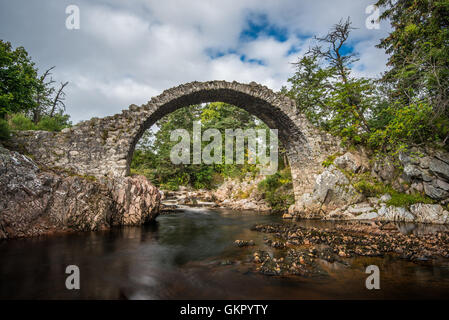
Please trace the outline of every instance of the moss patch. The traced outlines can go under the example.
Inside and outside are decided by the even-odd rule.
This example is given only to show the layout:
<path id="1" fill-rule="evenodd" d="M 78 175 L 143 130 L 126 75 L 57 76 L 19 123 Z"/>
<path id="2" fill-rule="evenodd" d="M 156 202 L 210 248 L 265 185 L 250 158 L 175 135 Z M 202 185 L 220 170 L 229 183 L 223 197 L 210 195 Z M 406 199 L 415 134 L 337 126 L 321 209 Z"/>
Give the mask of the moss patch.
<path id="1" fill-rule="evenodd" d="M 354 188 L 359 192 L 368 197 L 379 197 L 382 195 L 387 193 L 390 194 L 391 198 L 387 203 L 387 205 L 395 206 L 400 207 L 408 207 L 414 204 L 419 203 L 433 204 L 437 202 L 436 201 L 425 195 L 419 193 L 409 194 L 403 193 L 397 191 L 389 185 L 384 184 L 371 178 L 371 180 L 363 179 L 363 178 L 352 184 Z"/>

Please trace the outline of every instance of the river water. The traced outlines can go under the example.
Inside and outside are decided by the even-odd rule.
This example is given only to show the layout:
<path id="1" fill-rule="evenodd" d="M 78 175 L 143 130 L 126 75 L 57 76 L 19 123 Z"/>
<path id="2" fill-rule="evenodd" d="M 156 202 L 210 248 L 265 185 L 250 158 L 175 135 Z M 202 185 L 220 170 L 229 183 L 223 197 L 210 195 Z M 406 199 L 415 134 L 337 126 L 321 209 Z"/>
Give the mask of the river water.
<path id="1" fill-rule="evenodd" d="M 255 247 L 238 248 L 233 245 L 235 239 L 255 240 L 257 247 L 275 254 L 276 249 L 265 246 L 263 240 L 264 234 L 249 230 L 256 223 L 281 222 L 280 217 L 253 213 L 191 208 L 181 212 L 158 217 L 154 225 L 118 228 L 106 231 L 68 234 L 4 241 L 0 242 L 0 299 L 237 299 L 363 299 L 404 298 L 449 298 L 449 261 L 413 263 L 391 256 L 371 258 L 354 258 L 349 261 L 349 265 L 322 263 L 327 275 L 316 277 L 302 277 L 298 276 L 280 277 L 267 276 L 254 272 L 254 264 L 249 261 Z M 365 286 L 365 267 L 372 264 L 378 265 L 381 271 L 381 290 L 367 290 Z M 69 265 L 77 265 L 80 270 L 80 290 L 67 290 L 65 286 L 65 268 Z M 298 223 L 332 228 L 332 222 L 303 221 Z M 418 230 L 415 226 L 401 226 L 405 231 Z"/>

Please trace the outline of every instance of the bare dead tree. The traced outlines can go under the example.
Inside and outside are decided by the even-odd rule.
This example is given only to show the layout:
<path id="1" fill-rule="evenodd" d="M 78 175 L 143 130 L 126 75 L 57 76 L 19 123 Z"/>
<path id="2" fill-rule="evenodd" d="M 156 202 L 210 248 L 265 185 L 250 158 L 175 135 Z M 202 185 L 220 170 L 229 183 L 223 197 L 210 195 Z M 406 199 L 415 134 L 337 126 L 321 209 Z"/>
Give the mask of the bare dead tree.
<path id="1" fill-rule="evenodd" d="M 347 21 L 340 20 L 339 23 L 335 24 L 330 32 L 325 37 L 315 37 L 316 40 L 327 45 L 324 49 L 319 45 L 314 47 L 309 50 L 309 53 L 328 62 L 331 67 L 336 70 L 336 74 L 341 78 L 341 82 L 345 85 L 349 85 L 350 70 L 348 66 L 359 60 L 354 53 L 343 53 L 344 46 L 348 39 L 351 31 L 357 28 L 352 27 L 352 23 L 349 17 L 345 20 Z M 356 108 L 358 116 L 364 128 L 368 133 L 370 131 L 370 127 L 364 115 L 362 110 L 359 106 L 360 102 L 360 97 L 354 92 L 349 91 L 348 104 L 352 105 Z"/>
<path id="2" fill-rule="evenodd" d="M 50 101 L 49 97 L 53 94 L 54 90 L 53 84 L 55 81 L 51 78 L 52 73 L 50 72 L 56 67 L 52 65 L 52 67 L 48 69 L 43 73 L 39 79 L 40 81 L 40 85 L 37 92 L 36 97 L 36 107 L 32 111 L 33 122 L 38 123 L 43 113 L 49 105 Z M 45 80 L 50 77 L 49 81 Z"/>
<path id="3" fill-rule="evenodd" d="M 68 81 L 64 83 L 62 82 L 61 81 L 60 86 L 54 98 L 50 114 L 50 117 L 53 117 L 55 112 L 56 111 L 58 107 L 63 109 L 65 112 L 65 106 L 64 102 L 65 98 L 65 92 L 63 91 L 66 86 L 67 86 L 69 82 Z"/>

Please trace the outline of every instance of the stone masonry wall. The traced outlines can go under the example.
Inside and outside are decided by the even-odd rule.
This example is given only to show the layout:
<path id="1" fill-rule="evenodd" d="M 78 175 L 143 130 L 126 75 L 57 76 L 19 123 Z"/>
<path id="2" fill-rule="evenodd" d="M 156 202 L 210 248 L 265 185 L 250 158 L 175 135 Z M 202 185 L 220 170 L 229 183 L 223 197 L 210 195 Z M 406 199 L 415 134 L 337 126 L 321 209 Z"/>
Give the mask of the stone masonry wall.
<path id="1" fill-rule="evenodd" d="M 334 137 L 320 131 L 311 125 L 304 116 L 296 111 L 295 102 L 287 97 L 275 93 L 266 87 L 255 83 L 243 84 L 236 82 L 211 81 L 207 82 L 191 82 L 165 91 L 160 95 L 151 99 L 147 104 L 140 106 L 133 105 L 119 114 L 102 118 L 93 118 L 56 133 L 52 132 L 34 131 L 18 132 L 15 138 L 17 146 L 33 157 L 37 162 L 50 167 L 59 167 L 83 175 L 89 175 L 99 178 L 104 177 L 117 178 L 126 176 L 129 172 L 129 167 L 135 145 L 145 130 L 165 115 L 185 106 L 207 102 L 219 101 L 229 103 L 242 108 L 261 119 L 271 128 L 278 129 L 279 138 L 286 148 L 291 166 L 296 200 L 305 192 L 313 190 L 314 176 L 320 172 L 322 162 L 328 155 L 339 151 L 339 144 Z"/>

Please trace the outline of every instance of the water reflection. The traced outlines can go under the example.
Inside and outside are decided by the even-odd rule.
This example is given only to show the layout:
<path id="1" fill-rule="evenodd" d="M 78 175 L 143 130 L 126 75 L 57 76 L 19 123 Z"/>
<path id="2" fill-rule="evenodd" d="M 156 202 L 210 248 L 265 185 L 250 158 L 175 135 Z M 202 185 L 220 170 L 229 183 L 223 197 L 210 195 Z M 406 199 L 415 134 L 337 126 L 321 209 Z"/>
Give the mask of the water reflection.
<path id="1" fill-rule="evenodd" d="M 158 217 L 157 222 L 148 226 L 115 228 L 107 231 L 70 234 L 0 242 L 0 299 L 91 299 L 177 299 L 212 298 L 239 299 L 360 298 L 443 297 L 449 292 L 449 269 L 446 261 L 423 264 L 412 263 L 388 256 L 381 258 L 358 258 L 350 260 L 350 266 L 331 264 L 325 266 L 330 276 L 322 279 L 296 277 L 292 278 L 267 277 L 249 271 L 253 266 L 246 262 L 254 248 L 237 248 L 232 245 L 235 239 L 254 240 L 257 245 L 269 250 L 263 243 L 264 234 L 251 231 L 250 227 L 257 223 L 280 222 L 280 217 L 251 213 L 238 213 L 228 210 L 218 211 L 192 208 L 176 214 Z M 363 272 L 368 264 L 378 264 L 382 273 L 382 291 L 370 292 L 363 287 L 367 275 Z M 81 273 L 81 290 L 68 291 L 65 287 L 65 267 L 71 264 L 79 266 Z M 398 224 L 400 232 L 437 232 L 440 226 L 433 227 Z M 301 221 L 295 223 L 323 228 L 332 228 L 334 223 L 326 221 Z M 230 265 L 219 263 L 227 260 L 237 262 Z"/>

